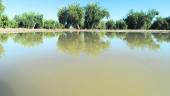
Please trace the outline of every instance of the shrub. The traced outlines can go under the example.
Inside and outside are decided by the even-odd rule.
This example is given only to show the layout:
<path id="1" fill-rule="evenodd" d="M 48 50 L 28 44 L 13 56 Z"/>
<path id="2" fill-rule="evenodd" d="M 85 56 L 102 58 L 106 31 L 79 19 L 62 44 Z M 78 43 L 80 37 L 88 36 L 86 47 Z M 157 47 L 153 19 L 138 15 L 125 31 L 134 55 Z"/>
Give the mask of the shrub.
<path id="1" fill-rule="evenodd" d="M 106 29 L 115 29 L 116 27 L 115 22 L 112 20 L 108 20 L 106 23 Z"/>
<path id="2" fill-rule="evenodd" d="M 117 21 L 116 22 L 116 29 L 127 29 L 127 26 L 125 21 L 123 20 L 119 20 Z"/>

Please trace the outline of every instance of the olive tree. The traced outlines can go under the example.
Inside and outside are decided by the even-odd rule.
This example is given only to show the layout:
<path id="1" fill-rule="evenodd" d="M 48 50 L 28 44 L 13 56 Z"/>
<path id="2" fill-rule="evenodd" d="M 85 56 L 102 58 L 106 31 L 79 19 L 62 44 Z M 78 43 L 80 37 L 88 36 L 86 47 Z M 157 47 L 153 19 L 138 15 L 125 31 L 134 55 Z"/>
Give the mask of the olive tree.
<path id="1" fill-rule="evenodd" d="M 106 29 L 106 24 L 105 26 L 106 22 L 104 21 L 100 21 L 100 22 L 97 26 L 96 28 L 99 29 Z"/>
<path id="2" fill-rule="evenodd" d="M 31 12 L 27 12 L 25 13 L 24 13 L 20 15 L 15 16 L 14 20 L 18 23 L 18 27 L 25 28 L 42 28 L 43 26 L 43 15 L 38 13 Z"/>
<path id="3" fill-rule="evenodd" d="M 167 17 L 164 19 L 168 22 L 169 28 L 170 31 L 170 16 L 168 17 Z"/>
<path id="4" fill-rule="evenodd" d="M 50 20 L 45 20 L 44 23 L 43 28 L 47 29 L 51 29 L 62 28 L 62 25 L 57 22 L 58 21 Z"/>
<path id="5" fill-rule="evenodd" d="M 102 19 L 106 17 L 109 17 L 109 12 L 105 9 L 100 6 L 96 3 L 92 3 L 88 4 L 85 8 L 85 12 L 84 23 L 84 28 L 91 29 L 92 28 L 96 28 Z"/>
<path id="6" fill-rule="evenodd" d="M 80 25 L 81 26 L 84 14 L 83 12 L 83 8 L 79 6 L 81 5 L 77 4 L 71 4 L 73 5 L 69 5 L 68 7 L 61 8 L 58 13 L 58 18 L 60 23 L 64 25 L 66 29 L 67 28 L 73 27 L 79 29 L 80 29 Z"/>
<path id="7" fill-rule="evenodd" d="M 162 18 L 160 17 L 156 19 L 153 23 L 151 27 L 151 29 L 157 29 L 162 30 L 166 30 L 170 29 L 169 23 L 167 22 L 166 18 Z"/>
<path id="8" fill-rule="evenodd" d="M 3 0 L 0 0 L 0 15 L 2 15 L 4 13 L 5 7 L 2 1 Z"/>
<path id="9" fill-rule="evenodd" d="M 0 0 L 0 27 L 3 28 L 1 27 L 6 28 L 8 25 L 9 20 L 7 16 L 3 14 L 5 9 L 5 7 L 2 1 L 3 0 Z"/>
<path id="10" fill-rule="evenodd" d="M 116 27 L 115 22 L 112 20 L 108 20 L 106 23 L 106 29 L 115 29 Z"/>
<path id="11" fill-rule="evenodd" d="M 119 20 L 117 21 L 116 22 L 116 29 L 127 29 L 127 26 L 125 21 L 123 20 Z"/>
<path id="12" fill-rule="evenodd" d="M 153 20 L 155 16 L 159 14 L 159 12 L 155 10 L 150 10 L 147 12 L 142 12 L 144 11 L 138 12 L 131 10 L 125 19 L 124 19 L 127 25 L 128 25 L 128 29 L 149 29 Z"/>
<path id="13" fill-rule="evenodd" d="M 0 27 L 5 28 L 7 28 L 9 24 L 9 20 L 8 16 L 4 15 L 2 15 L 1 18 L 0 23 Z"/>
<path id="14" fill-rule="evenodd" d="M 14 20 L 10 20 L 8 24 L 8 27 L 11 28 L 18 28 L 18 23 Z"/>

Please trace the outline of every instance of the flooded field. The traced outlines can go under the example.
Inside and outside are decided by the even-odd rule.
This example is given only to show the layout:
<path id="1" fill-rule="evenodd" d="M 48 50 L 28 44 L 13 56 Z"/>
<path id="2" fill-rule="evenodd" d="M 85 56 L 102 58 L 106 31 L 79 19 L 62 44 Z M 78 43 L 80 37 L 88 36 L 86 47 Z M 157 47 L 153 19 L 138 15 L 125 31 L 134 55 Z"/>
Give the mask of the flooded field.
<path id="1" fill-rule="evenodd" d="M 18 33 L 0 34 L 0 96 L 170 96 L 170 75 L 170 33 L 124 33 L 94 32 L 57 32 L 55 33 Z"/>

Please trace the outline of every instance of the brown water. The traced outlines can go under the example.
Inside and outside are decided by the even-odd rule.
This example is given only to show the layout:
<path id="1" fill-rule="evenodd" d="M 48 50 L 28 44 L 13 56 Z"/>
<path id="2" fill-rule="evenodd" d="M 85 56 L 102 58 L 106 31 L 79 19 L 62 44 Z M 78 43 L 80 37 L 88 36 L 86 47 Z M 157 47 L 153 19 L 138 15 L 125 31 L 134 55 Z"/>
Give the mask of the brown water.
<path id="1" fill-rule="evenodd" d="M 76 33 L 67 32 L 63 33 L 31 33 L 9 34 L 0 34 L 0 96 L 170 96 L 170 34 L 157 33 L 153 34 L 145 33 L 105 33 L 107 32 L 97 33 L 90 32 L 86 33 Z"/>

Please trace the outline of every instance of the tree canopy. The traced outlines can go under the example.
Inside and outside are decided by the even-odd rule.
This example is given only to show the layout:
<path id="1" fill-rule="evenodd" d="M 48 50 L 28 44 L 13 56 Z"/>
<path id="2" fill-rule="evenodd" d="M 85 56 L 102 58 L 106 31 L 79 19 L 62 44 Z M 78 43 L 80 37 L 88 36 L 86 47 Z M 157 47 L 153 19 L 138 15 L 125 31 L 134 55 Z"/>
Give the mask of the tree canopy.
<path id="1" fill-rule="evenodd" d="M 45 20 L 44 23 L 43 28 L 47 29 L 51 29 L 60 28 L 62 27 L 61 24 L 60 25 L 57 21 L 51 20 Z"/>
<path id="2" fill-rule="evenodd" d="M 123 20 L 119 20 L 117 21 L 116 22 L 116 29 L 127 29 L 127 26 L 125 21 Z"/>
<path id="3" fill-rule="evenodd" d="M 38 13 L 32 12 L 28 12 L 24 13 L 20 15 L 16 15 L 14 19 L 17 23 L 18 25 L 18 27 L 23 28 L 42 28 L 43 26 L 43 15 Z"/>
<path id="4" fill-rule="evenodd" d="M 131 10 L 124 19 L 114 21 L 111 19 L 107 20 L 109 16 L 109 12 L 104 8 L 97 3 L 90 3 L 88 4 L 84 7 L 80 6 L 80 4 L 71 4 L 67 6 L 60 9 L 59 10 L 57 15 L 58 19 L 59 20 L 47 20 L 43 18 L 43 14 L 38 13 L 34 12 L 27 12 L 17 15 L 12 19 L 8 19 L 10 18 L 8 16 L 4 14 L 5 7 L 2 1 L 3 0 L 0 0 L 0 28 L 29 28 L 38 29 L 43 28 L 48 29 L 63 28 L 67 28 L 86 29 L 147 29 L 170 30 L 170 17 L 164 17 L 156 16 L 160 13 L 156 10 L 148 10 L 147 12 L 141 11 L 137 11 Z"/>
<path id="5" fill-rule="evenodd" d="M 128 29 L 149 29 L 151 26 L 151 24 L 155 16 L 159 14 L 159 12 L 155 10 L 150 10 L 147 12 L 146 13 L 142 11 L 140 12 L 135 11 L 131 10 L 125 19 L 124 19 L 127 25 L 128 25 Z"/>
<path id="6" fill-rule="evenodd" d="M 0 15 L 2 15 L 5 9 L 5 7 L 2 1 L 3 0 L 0 0 Z"/>
<path id="7" fill-rule="evenodd" d="M 162 18 L 160 17 L 156 19 L 153 23 L 151 27 L 151 29 L 157 29 L 166 30 L 170 29 L 170 27 L 168 21 L 167 22 L 166 18 Z"/>
<path id="8" fill-rule="evenodd" d="M 114 21 L 112 20 L 108 20 L 106 23 L 106 29 L 116 29 L 116 26 Z"/>
<path id="9" fill-rule="evenodd" d="M 109 12 L 105 9 L 100 6 L 96 3 L 92 3 L 88 4 L 85 8 L 85 12 L 84 23 L 84 28 L 91 29 L 96 28 L 102 19 L 106 17 L 109 17 Z"/>
<path id="10" fill-rule="evenodd" d="M 73 5 L 69 5 L 68 7 L 61 8 L 58 13 L 58 18 L 60 23 L 64 25 L 66 29 L 67 28 L 73 27 L 79 29 L 80 29 L 81 23 L 82 25 L 83 15 L 84 17 L 83 12 L 83 8 L 79 6 L 81 5 L 78 4 L 71 4 Z"/>
<path id="11" fill-rule="evenodd" d="M 0 27 L 3 28 L 7 28 L 9 24 L 9 20 L 8 16 L 4 15 L 2 15 L 1 18 L 0 23 Z"/>

